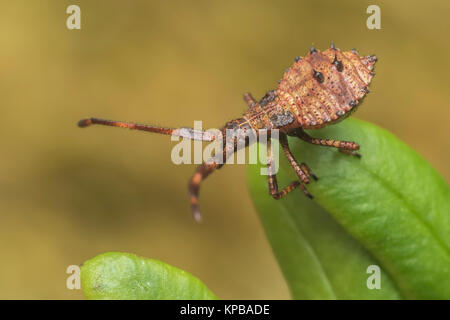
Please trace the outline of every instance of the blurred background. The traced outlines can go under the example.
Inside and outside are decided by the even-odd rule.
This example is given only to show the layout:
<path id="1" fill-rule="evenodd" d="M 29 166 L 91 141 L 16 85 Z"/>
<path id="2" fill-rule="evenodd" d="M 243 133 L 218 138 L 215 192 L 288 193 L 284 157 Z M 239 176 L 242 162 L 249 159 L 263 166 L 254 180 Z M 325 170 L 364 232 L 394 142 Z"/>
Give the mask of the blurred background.
<path id="1" fill-rule="evenodd" d="M 241 97 L 246 90 L 259 98 L 276 83 L 297 55 L 305 55 L 312 44 L 323 51 L 333 41 L 343 50 L 358 49 L 361 55 L 375 54 L 379 57 L 370 94 L 355 115 L 390 130 L 420 153 L 449 181 L 450 145 L 448 120 L 450 116 L 450 44 L 448 40 L 450 3 L 443 1 L 177 1 L 105 1 L 18 0 L 2 2 L 0 13 L 0 108 L 2 123 L 0 127 L 3 155 L 0 159 L 0 238 L 2 258 L 0 264 L 0 299 L 82 299 L 82 291 L 66 289 L 66 268 L 107 251 L 124 251 L 161 260 L 193 273 L 222 299 L 289 299 L 289 293 L 258 220 L 247 191 L 245 165 L 229 166 L 215 173 L 202 186 L 200 206 L 204 215 L 204 224 L 196 224 L 190 215 L 186 185 L 196 165 L 174 165 L 169 158 L 174 143 L 170 137 L 103 127 L 81 130 L 75 125 L 80 118 L 92 116 L 174 127 L 193 125 L 194 120 L 203 120 L 204 128 L 220 128 L 225 122 L 242 114 L 247 108 Z M 81 7 L 82 30 L 67 30 L 66 7 L 75 3 Z M 381 7 L 381 30 L 368 30 L 366 9 L 372 3 Z"/>

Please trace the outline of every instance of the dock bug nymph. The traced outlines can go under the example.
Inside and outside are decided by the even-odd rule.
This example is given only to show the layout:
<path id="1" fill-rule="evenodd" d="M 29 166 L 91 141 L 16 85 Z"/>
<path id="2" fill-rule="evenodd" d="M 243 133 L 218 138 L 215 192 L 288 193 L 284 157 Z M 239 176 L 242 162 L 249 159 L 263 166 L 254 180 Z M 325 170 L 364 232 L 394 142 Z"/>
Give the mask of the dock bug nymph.
<path id="1" fill-rule="evenodd" d="M 273 165 L 270 146 L 268 144 L 268 182 L 270 195 L 275 199 L 279 199 L 298 187 L 306 196 L 313 198 L 305 186 L 310 182 L 310 178 L 317 179 L 306 164 L 297 162 L 289 148 L 287 136 L 295 136 L 309 143 L 324 146 L 333 147 L 344 153 L 360 157 L 356 152 L 360 147 L 355 142 L 312 138 L 303 129 L 317 129 L 337 122 L 345 118 L 355 111 L 359 103 L 369 91 L 368 87 L 374 75 L 372 71 L 377 59 L 375 55 L 360 57 L 356 50 L 342 52 L 332 44 L 330 48 L 321 52 L 312 47 L 305 58 L 296 57 L 295 62 L 284 74 L 276 90 L 269 91 L 262 99 L 256 101 L 250 93 L 244 93 L 244 99 L 249 108 L 241 117 L 227 123 L 222 130 L 239 128 L 242 132 L 252 129 L 256 132 L 261 129 L 278 129 L 280 143 L 285 154 L 299 179 L 281 190 L 278 189 L 276 176 L 271 169 Z M 139 124 L 93 118 L 80 120 L 78 124 L 81 128 L 95 124 L 126 128 L 182 137 L 205 141 L 212 141 L 213 137 L 207 132 L 186 128 L 172 129 Z M 198 205 L 199 188 L 202 181 L 217 169 L 221 168 L 226 161 L 216 161 L 212 158 L 199 166 L 190 180 L 188 187 L 192 211 L 195 219 L 199 221 L 201 217 Z M 236 144 L 232 144 L 231 148 L 225 145 L 219 157 L 226 159 L 236 151 Z"/>

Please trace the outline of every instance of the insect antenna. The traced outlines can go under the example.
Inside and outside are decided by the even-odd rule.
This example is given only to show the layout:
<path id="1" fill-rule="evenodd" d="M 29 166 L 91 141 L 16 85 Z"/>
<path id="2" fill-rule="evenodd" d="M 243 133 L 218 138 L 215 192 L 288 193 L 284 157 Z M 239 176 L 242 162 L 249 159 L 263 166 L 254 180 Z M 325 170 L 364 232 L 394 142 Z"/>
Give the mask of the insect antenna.
<path id="1" fill-rule="evenodd" d="M 100 125 L 115 127 L 126 128 L 134 130 L 146 131 L 149 132 L 186 138 L 193 140 L 206 141 L 214 141 L 214 136 L 212 133 L 193 129 L 191 128 L 167 128 L 135 123 L 129 122 L 118 121 L 108 120 L 96 118 L 86 118 L 88 119 L 83 119 L 78 122 L 78 126 L 82 128 L 90 126 L 95 124 Z"/>
<path id="2" fill-rule="evenodd" d="M 189 181 L 188 186 L 188 190 L 190 198 L 191 210 L 194 218 L 197 222 L 201 222 L 202 218 L 198 204 L 199 192 L 201 182 L 209 176 L 212 172 L 221 167 L 221 165 L 215 162 L 206 162 L 198 166 L 193 176 Z"/>

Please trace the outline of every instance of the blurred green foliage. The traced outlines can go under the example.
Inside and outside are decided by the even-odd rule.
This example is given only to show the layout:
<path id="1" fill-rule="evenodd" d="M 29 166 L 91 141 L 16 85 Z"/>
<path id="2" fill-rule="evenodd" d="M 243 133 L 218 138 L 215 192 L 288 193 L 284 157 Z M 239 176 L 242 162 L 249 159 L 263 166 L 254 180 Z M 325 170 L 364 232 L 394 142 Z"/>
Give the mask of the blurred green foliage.
<path id="1" fill-rule="evenodd" d="M 297 190 L 277 202 L 268 194 L 267 177 L 260 174 L 260 166 L 251 166 L 249 172 L 249 183 L 255 203 L 272 247 L 290 287 L 293 297 L 299 299 L 450 299 L 450 190 L 447 184 L 431 166 L 414 151 L 387 131 L 360 120 L 348 119 L 338 124 L 310 133 L 316 137 L 352 141 L 356 141 L 361 144 L 361 159 L 339 153 L 336 149 L 311 145 L 296 138 L 290 139 L 291 149 L 296 157 L 306 162 L 320 180 L 308 185 L 308 190 L 316 197 L 313 202 Z M 367 267 L 375 265 L 381 269 L 381 289 L 369 290 L 367 286 Z M 292 168 L 285 159 L 281 165 L 278 183 L 281 187 L 292 179 L 298 180 Z"/>
<path id="2" fill-rule="evenodd" d="M 182 270 L 156 260 L 139 257 L 133 254 L 116 252 L 109 252 L 95 257 L 85 262 L 81 268 L 82 290 L 87 299 L 98 299 L 143 300 L 210 300 L 217 298 L 200 280 L 188 273 Z"/>

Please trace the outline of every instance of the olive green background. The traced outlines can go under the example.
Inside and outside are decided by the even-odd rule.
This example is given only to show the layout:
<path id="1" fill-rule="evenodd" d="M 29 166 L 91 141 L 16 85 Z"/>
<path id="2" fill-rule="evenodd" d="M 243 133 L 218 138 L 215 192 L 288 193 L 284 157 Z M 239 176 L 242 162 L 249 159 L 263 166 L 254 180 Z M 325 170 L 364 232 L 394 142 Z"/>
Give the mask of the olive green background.
<path id="1" fill-rule="evenodd" d="M 450 177 L 449 100 L 450 43 L 446 34 L 450 31 L 449 4 L 443 1 L 109 1 L 31 1 L 2 1 L 0 8 L 0 99 L 2 156 L 0 160 L 0 298 L 83 299 L 81 291 L 66 289 L 66 268 L 107 251 L 124 251 L 161 260 L 188 271 L 198 277 L 220 298 L 269 299 L 289 298 L 288 291 L 256 215 L 247 191 L 244 165 L 229 166 L 212 175 L 202 186 L 200 205 L 205 218 L 203 225 L 196 224 L 190 216 L 186 187 L 195 165 L 175 166 L 169 158 L 174 143 L 169 137 L 100 127 L 82 130 L 76 127 L 77 119 L 92 116 L 170 126 L 192 126 L 194 120 L 203 120 L 205 128 L 218 128 L 247 109 L 240 95 L 249 90 L 258 98 L 274 87 L 296 55 L 305 55 L 311 43 L 324 50 L 333 40 L 343 51 L 356 47 L 362 55 L 375 54 L 379 57 L 370 94 L 355 115 L 390 130 L 420 153 L 449 181 Z M 82 9 L 82 30 L 66 29 L 66 6 L 77 3 Z M 382 30 L 368 30 L 366 9 L 372 3 L 381 7 Z M 299 191 L 289 196 L 302 196 Z"/>

